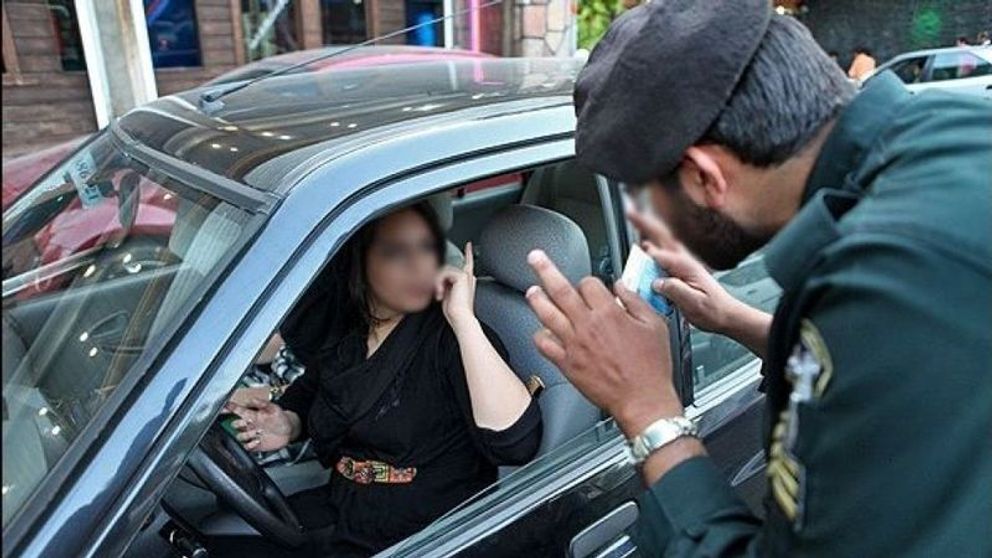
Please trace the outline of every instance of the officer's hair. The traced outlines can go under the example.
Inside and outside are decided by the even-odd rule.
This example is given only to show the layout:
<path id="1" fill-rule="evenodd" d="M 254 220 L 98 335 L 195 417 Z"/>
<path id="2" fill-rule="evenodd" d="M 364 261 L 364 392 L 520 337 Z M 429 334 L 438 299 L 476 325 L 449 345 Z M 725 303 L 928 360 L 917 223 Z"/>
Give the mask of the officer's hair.
<path id="1" fill-rule="evenodd" d="M 855 89 L 839 67 L 816 43 L 807 29 L 792 17 L 773 14 L 767 31 L 726 106 L 697 144 L 716 143 L 727 147 L 746 163 L 762 167 L 777 165 L 800 152 L 824 125 L 836 116 L 854 95 Z"/>

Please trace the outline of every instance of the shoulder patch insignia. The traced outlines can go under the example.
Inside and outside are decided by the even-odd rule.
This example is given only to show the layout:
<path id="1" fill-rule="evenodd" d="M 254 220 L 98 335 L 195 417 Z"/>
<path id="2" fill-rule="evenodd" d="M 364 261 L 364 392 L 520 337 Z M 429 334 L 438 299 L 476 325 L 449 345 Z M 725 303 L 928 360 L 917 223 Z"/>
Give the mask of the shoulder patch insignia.
<path id="1" fill-rule="evenodd" d="M 800 326 L 799 338 L 785 367 L 785 377 L 791 388 L 788 405 L 780 414 L 772 435 L 767 473 L 772 496 L 780 509 L 797 531 L 803 522 L 805 484 L 805 468 L 795 453 L 799 432 L 799 406 L 821 396 L 828 387 L 833 371 L 832 361 L 827 346 L 815 325 L 809 319 L 804 319 Z"/>
<path id="2" fill-rule="evenodd" d="M 812 386 L 812 395 L 819 398 L 826 389 L 832 377 L 833 369 L 832 360 L 827 346 L 817 327 L 809 319 L 803 319 L 800 328 L 800 338 L 796 350 L 806 353 L 818 366 L 819 370 Z"/>

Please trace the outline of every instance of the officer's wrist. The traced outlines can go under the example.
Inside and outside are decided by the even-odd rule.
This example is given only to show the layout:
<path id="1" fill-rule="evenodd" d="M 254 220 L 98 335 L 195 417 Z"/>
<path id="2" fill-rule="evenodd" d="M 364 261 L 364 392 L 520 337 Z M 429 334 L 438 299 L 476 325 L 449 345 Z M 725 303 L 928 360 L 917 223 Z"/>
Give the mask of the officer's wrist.
<path id="1" fill-rule="evenodd" d="M 627 439 L 632 439 L 640 434 L 651 424 L 661 419 L 681 416 L 684 410 L 672 388 L 671 393 L 655 399 L 646 401 L 630 401 L 613 414 L 616 423 Z"/>

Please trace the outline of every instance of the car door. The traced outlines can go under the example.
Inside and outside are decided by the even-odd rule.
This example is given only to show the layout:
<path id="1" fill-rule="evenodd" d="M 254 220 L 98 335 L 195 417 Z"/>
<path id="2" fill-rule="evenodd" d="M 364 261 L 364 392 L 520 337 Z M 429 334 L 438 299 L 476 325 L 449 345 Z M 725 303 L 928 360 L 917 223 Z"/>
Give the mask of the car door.
<path id="1" fill-rule="evenodd" d="M 612 419 L 607 419 L 573 440 L 520 469 L 416 535 L 381 554 L 385 556 L 463 555 L 472 556 L 568 555 L 576 558 L 636 555 L 637 549 L 629 533 L 638 516 L 637 498 L 644 492 L 640 477 L 628 458 L 624 438 Z M 687 408 L 687 414 L 698 422 L 709 452 L 727 478 L 757 514 L 764 491 L 764 454 L 761 442 L 763 395 L 758 391 L 761 361 L 731 341 L 693 330 L 700 343 L 692 342 L 693 357 L 698 350 L 702 364 L 695 367 L 695 403 Z M 739 297 L 768 310 L 777 302 L 779 291 L 766 275 L 760 254 L 743 262 L 738 268 L 721 274 L 718 279 Z M 623 219 L 623 202 L 619 187 L 601 180 L 610 197 L 603 213 L 619 246 L 629 246 L 635 235 Z"/>

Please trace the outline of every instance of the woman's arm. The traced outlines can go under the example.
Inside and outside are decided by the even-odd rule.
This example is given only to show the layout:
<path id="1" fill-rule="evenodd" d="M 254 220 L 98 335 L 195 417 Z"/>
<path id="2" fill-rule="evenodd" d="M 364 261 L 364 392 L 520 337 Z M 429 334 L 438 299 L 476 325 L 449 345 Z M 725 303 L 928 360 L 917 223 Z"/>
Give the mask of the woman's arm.
<path id="1" fill-rule="evenodd" d="M 465 262 L 463 270 L 448 266 L 439 273 L 436 285 L 436 298 L 443 301 L 444 313 L 456 336 L 470 396 L 472 411 L 476 426 L 496 431 L 504 430 L 515 424 L 530 404 L 531 398 L 526 388 L 489 340 L 474 312 L 474 300 L 476 281 L 474 274 L 474 259 L 471 243 L 467 243 L 465 249 Z"/>
<path id="2" fill-rule="evenodd" d="M 515 424 L 530 404 L 532 398 L 525 386 L 500 355 L 486 335 L 480 322 L 473 316 L 469 319 L 451 324 L 458 341 L 460 354 L 464 369 L 474 418 L 477 426 L 496 431 L 504 430 Z"/>

